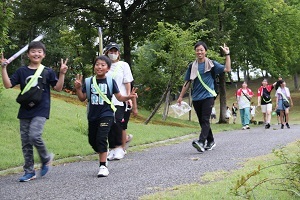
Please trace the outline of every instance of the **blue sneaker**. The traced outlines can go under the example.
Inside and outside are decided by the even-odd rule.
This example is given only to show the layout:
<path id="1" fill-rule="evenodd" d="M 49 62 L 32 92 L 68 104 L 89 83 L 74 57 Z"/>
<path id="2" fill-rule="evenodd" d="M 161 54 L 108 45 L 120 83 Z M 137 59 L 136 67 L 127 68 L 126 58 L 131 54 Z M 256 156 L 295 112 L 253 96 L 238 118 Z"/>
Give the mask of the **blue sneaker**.
<path id="1" fill-rule="evenodd" d="M 43 164 L 42 163 L 41 172 L 41 176 L 45 176 L 49 170 L 53 160 L 54 156 L 54 154 L 52 153 L 48 156 L 50 156 L 50 158 L 48 162 Z"/>
<path id="2" fill-rule="evenodd" d="M 26 173 L 18 180 L 21 182 L 27 182 L 36 178 L 36 174 L 34 173 Z"/>

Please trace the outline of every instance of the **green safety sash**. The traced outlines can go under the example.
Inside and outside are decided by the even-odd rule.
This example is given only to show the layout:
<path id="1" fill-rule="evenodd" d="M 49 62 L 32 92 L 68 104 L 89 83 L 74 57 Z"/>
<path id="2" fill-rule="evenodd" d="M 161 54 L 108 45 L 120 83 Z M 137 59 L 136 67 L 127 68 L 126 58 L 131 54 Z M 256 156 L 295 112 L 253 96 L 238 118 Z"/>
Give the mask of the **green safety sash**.
<path id="1" fill-rule="evenodd" d="M 217 93 L 208 86 L 206 85 L 202 79 L 200 74 L 198 70 L 197 73 L 199 79 L 201 83 L 208 92 L 210 92 L 215 98 L 217 95 Z"/>
<path id="2" fill-rule="evenodd" d="M 38 80 L 38 78 L 41 74 L 45 66 L 40 64 L 38 68 L 31 79 L 30 80 L 26 85 L 22 92 L 21 91 L 21 95 L 22 95 L 28 91 L 29 91 L 29 90 L 32 86 L 34 82 Z"/>
<path id="3" fill-rule="evenodd" d="M 96 81 L 96 76 L 94 76 L 93 79 L 93 83 L 94 87 L 98 93 L 105 102 L 110 105 L 111 108 L 115 113 L 117 109 L 115 107 L 112 103 L 107 97 L 100 89 Z"/>

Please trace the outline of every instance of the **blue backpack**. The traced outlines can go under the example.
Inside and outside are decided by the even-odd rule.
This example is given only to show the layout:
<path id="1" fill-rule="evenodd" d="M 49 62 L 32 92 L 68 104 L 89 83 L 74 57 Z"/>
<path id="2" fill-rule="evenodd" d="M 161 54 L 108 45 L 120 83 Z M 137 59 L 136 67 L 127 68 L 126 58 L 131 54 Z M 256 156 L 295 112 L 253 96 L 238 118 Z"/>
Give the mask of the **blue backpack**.
<path id="1" fill-rule="evenodd" d="M 86 78 L 85 79 L 86 93 L 88 101 L 89 102 L 90 101 L 91 85 L 92 80 L 93 76 L 90 77 Z M 113 93 L 112 91 L 113 87 L 113 82 L 111 77 L 107 76 L 106 79 L 108 86 L 110 95 L 114 94 Z M 87 108 L 87 115 L 89 112 L 89 104 L 88 102 Z"/>
<path id="2" fill-rule="evenodd" d="M 90 77 L 86 78 L 85 79 L 86 93 L 88 101 L 90 101 L 90 98 L 91 84 L 93 76 Z M 108 86 L 110 94 L 110 95 L 114 94 L 112 93 L 113 83 L 112 78 L 109 76 L 107 76 L 106 79 Z"/>

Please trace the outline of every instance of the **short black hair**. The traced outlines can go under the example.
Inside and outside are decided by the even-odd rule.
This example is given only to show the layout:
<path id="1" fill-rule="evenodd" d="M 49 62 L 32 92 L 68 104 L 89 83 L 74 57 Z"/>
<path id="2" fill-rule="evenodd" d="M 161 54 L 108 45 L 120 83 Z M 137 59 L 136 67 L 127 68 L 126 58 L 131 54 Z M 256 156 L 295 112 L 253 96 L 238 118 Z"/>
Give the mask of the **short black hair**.
<path id="1" fill-rule="evenodd" d="M 207 48 L 208 49 L 206 44 L 204 42 L 200 41 L 198 42 L 194 45 L 194 49 L 198 48 L 197 47 L 202 45 L 207 52 Z"/>
<path id="2" fill-rule="evenodd" d="M 96 62 L 99 60 L 105 61 L 108 66 L 109 69 L 111 66 L 111 61 L 107 56 L 103 55 L 96 57 L 95 61 L 94 62 L 93 66 L 95 66 Z"/>
<path id="3" fill-rule="evenodd" d="M 33 41 L 29 43 L 28 48 L 28 52 L 32 49 L 41 49 L 45 52 L 43 53 L 46 53 L 46 48 L 44 44 L 42 42 L 38 41 Z"/>

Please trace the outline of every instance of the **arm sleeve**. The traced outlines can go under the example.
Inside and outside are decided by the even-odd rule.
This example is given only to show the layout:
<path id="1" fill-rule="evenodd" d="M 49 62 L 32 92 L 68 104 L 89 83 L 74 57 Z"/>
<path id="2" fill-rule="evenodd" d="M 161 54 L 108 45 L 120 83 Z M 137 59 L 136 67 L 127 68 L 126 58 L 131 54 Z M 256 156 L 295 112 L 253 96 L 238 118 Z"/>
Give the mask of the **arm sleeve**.
<path id="1" fill-rule="evenodd" d="M 217 75 L 223 73 L 225 68 L 225 66 L 215 61 L 213 61 L 214 65 L 215 74 Z"/>
<path id="2" fill-rule="evenodd" d="M 187 81 L 191 80 L 190 79 L 191 69 L 191 65 L 189 65 L 187 71 L 186 71 L 184 80 Z"/>
<path id="3" fill-rule="evenodd" d="M 123 66 L 124 68 L 123 67 L 124 72 L 123 83 L 129 83 L 133 81 L 133 76 L 130 68 L 128 64 L 129 63 L 124 62 Z"/>
<path id="4" fill-rule="evenodd" d="M 56 86 L 56 85 L 58 81 L 58 79 L 54 71 L 50 68 L 46 69 L 48 70 L 49 77 L 48 75 L 49 79 L 49 82 L 52 87 Z"/>
<path id="5" fill-rule="evenodd" d="M 18 69 L 16 72 L 11 75 L 10 80 L 12 85 L 11 89 L 12 88 L 17 85 L 20 84 L 20 74 Z"/>
<path id="6" fill-rule="evenodd" d="M 116 82 L 113 78 L 112 82 L 113 80 L 113 94 L 116 94 L 120 92 Z"/>

